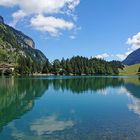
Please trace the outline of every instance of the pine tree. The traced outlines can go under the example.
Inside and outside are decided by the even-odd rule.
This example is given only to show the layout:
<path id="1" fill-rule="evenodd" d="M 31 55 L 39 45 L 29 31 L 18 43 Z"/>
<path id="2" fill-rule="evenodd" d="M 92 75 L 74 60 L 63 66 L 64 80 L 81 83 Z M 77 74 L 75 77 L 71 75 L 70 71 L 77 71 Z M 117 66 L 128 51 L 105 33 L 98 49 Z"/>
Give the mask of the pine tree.
<path id="1" fill-rule="evenodd" d="M 52 72 L 55 74 L 62 74 L 71 75 L 69 74 L 80 75 L 84 74 L 87 75 L 94 75 L 98 74 L 111 75 L 117 75 L 119 74 L 119 70 L 117 69 L 123 69 L 123 67 L 124 67 L 122 63 L 118 61 L 114 61 L 108 62 L 104 60 L 95 58 L 91 58 L 89 59 L 85 57 L 77 56 L 75 57 L 70 58 L 72 59 L 66 59 L 65 61 L 64 57 L 60 62 L 58 59 L 54 60 L 54 61 L 51 67 L 52 67 L 51 73 Z"/>

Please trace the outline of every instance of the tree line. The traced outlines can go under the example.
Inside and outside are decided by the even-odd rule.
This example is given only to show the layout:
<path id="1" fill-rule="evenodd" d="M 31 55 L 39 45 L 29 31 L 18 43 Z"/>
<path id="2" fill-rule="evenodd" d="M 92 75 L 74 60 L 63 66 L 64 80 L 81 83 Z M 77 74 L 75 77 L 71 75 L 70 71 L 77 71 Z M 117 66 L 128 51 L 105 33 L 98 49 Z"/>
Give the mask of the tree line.
<path id="1" fill-rule="evenodd" d="M 15 73 L 18 74 L 24 75 L 25 74 L 30 74 L 39 73 L 44 74 L 63 75 L 118 75 L 119 73 L 119 69 L 123 69 L 124 66 L 123 65 L 120 61 L 111 61 L 109 62 L 102 59 L 93 58 L 89 58 L 80 56 L 76 56 L 69 59 L 66 59 L 62 58 L 61 60 L 57 59 L 52 62 L 52 63 L 47 59 L 44 64 L 40 64 L 40 63 L 36 61 L 32 61 L 30 58 L 26 57 L 22 56 L 24 57 L 19 57 L 15 70 Z"/>
<path id="2" fill-rule="evenodd" d="M 69 59 L 66 59 L 62 58 L 62 60 L 57 59 L 55 60 L 51 63 L 48 61 L 47 60 L 42 70 L 42 73 L 51 73 L 55 75 L 118 75 L 119 73 L 119 69 L 123 69 L 124 68 L 123 64 L 119 61 L 111 61 L 109 62 L 102 59 L 93 58 L 89 58 L 80 56 L 76 56 Z"/>

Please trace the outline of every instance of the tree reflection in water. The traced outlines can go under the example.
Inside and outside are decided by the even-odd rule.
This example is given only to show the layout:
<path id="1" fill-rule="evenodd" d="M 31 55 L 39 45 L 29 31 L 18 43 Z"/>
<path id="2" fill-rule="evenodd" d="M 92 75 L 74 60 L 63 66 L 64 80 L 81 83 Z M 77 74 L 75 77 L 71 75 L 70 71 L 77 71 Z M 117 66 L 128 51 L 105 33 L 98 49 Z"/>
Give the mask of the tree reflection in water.
<path id="1" fill-rule="evenodd" d="M 53 88 L 56 92 L 60 90 L 67 93 L 66 91 L 70 91 L 74 94 L 86 94 L 87 91 L 90 91 L 91 93 L 95 93 L 95 92 L 107 89 L 109 87 L 114 88 L 121 87 L 125 88 L 124 93 L 128 93 L 131 95 L 132 103 L 128 105 L 129 109 L 140 115 L 140 92 L 139 94 L 140 88 L 140 80 L 138 80 L 137 84 L 130 79 L 125 80 L 125 78 L 119 77 L 121 78 L 114 77 L 116 78 L 102 77 L 72 77 L 66 78 L 62 77 L 62 78 L 13 78 L 1 78 L 0 81 L 0 131 L 2 131 L 3 126 L 7 125 L 10 122 L 20 117 L 33 108 L 35 100 L 43 95 L 49 88 Z M 72 126 L 74 122 L 70 121 L 65 121 L 69 124 L 64 127 L 68 126 Z M 58 126 L 64 122 L 58 122 L 54 120 Z M 36 130 L 36 127 L 32 127 L 33 130 Z M 45 120 L 45 122 L 47 122 L 48 123 L 49 122 Z M 58 128 L 62 128 L 65 126 Z"/>

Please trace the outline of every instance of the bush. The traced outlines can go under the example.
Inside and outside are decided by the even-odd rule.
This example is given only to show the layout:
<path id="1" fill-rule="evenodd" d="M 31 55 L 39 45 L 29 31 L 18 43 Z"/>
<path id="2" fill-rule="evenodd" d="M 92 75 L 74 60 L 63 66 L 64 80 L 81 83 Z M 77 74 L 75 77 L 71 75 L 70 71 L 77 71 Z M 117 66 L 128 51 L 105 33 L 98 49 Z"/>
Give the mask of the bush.
<path id="1" fill-rule="evenodd" d="M 11 75 L 12 75 L 12 70 L 10 69 L 8 69 L 4 71 L 4 75 L 8 76 Z"/>
<path id="2" fill-rule="evenodd" d="M 2 74 L 2 70 L 0 70 L 0 77 Z"/>

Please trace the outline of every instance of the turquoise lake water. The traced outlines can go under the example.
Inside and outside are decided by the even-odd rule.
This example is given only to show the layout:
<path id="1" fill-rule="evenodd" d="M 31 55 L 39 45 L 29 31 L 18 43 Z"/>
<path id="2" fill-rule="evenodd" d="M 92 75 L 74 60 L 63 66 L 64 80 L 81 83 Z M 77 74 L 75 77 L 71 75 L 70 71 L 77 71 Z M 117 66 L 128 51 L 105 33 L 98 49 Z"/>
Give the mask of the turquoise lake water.
<path id="1" fill-rule="evenodd" d="M 140 140 L 140 77 L 31 77 L 29 78 L 0 78 L 0 140 Z"/>

